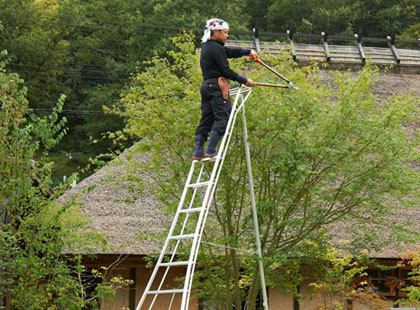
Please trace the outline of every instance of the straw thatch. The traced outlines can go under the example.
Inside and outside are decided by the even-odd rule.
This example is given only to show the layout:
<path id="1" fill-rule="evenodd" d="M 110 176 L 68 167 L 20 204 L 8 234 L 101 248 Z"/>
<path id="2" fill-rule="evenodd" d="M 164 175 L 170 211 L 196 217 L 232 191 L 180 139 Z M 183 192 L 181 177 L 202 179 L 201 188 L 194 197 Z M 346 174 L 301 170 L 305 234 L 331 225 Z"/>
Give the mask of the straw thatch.
<path id="1" fill-rule="evenodd" d="M 122 179 L 125 174 L 124 164 L 129 160 L 147 162 L 147 155 L 137 154 L 132 157 L 127 157 L 128 150 L 118 159 L 81 182 L 74 188 L 68 191 L 60 200 L 65 201 L 78 194 L 77 201 L 82 203 L 83 212 L 91 222 L 90 228 L 100 231 L 108 238 L 111 248 L 106 254 L 146 254 L 151 252 L 155 253 L 157 248 L 161 246 L 163 240 L 153 242 L 146 240 L 138 241 L 137 233 L 154 233 L 163 231 L 169 226 L 172 219 L 167 217 L 157 208 L 159 204 L 155 197 L 148 193 L 147 187 L 142 194 L 134 199 L 128 188 L 129 182 L 114 182 Z M 420 75 L 383 74 L 378 77 L 378 82 L 373 91 L 381 98 L 386 98 L 393 94 L 401 94 L 413 89 L 420 96 Z M 395 210 L 395 214 L 391 216 L 392 220 L 404 225 L 409 224 L 411 228 L 420 231 L 420 209 Z M 375 257 L 400 257 L 405 250 L 417 248 L 412 244 L 395 244 L 374 253 Z M 346 244 L 352 237 L 352 231 L 339 224 L 331 228 L 331 232 L 335 237 L 336 243 Z M 142 182 L 149 186 L 153 186 L 149 178 L 145 175 Z M 325 80 L 331 79 L 325 72 Z"/>
<path id="2" fill-rule="evenodd" d="M 139 233 L 145 233 L 150 234 L 163 232 L 170 223 L 170 219 L 158 208 L 159 204 L 156 198 L 149 193 L 147 189 L 151 184 L 150 177 L 143 176 L 142 181 L 146 186 L 144 191 L 134 196 L 130 188 L 130 181 L 122 181 L 127 174 L 125 165 L 129 160 L 143 162 L 147 161 L 147 156 L 143 154 L 136 154 L 128 156 L 133 149 L 129 149 L 116 159 L 94 174 L 85 179 L 63 195 L 59 201 L 67 201 L 76 196 L 76 201 L 82 203 L 82 211 L 91 222 L 89 228 L 101 232 L 108 240 L 110 247 L 106 253 L 101 253 L 102 250 L 97 249 L 97 254 L 146 254 L 155 253 L 161 242 L 139 238 Z"/>

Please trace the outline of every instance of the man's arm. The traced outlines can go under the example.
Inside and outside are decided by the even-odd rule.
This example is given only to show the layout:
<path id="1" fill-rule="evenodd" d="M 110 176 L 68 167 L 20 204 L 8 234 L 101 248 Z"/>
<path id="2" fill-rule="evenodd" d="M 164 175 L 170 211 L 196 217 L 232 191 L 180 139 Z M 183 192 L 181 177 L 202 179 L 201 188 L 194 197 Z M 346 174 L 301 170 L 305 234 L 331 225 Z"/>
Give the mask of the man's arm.
<path id="1" fill-rule="evenodd" d="M 238 58 L 244 56 L 248 56 L 251 52 L 251 50 L 249 49 L 236 48 L 232 48 L 224 47 L 227 58 Z"/>
<path id="2" fill-rule="evenodd" d="M 223 76 L 231 80 L 237 81 L 240 83 L 245 84 L 247 80 L 247 78 L 237 73 L 231 69 L 228 62 L 223 50 L 221 46 L 220 45 L 220 49 L 213 54 L 215 58 L 215 63 L 218 67 Z M 239 49 L 234 49 L 237 50 L 241 50 Z"/>
<path id="3" fill-rule="evenodd" d="M 218 59 L 216 62 L 218 66 L 224 77 L 227 77 L 228 79 L 237 81 L 240 83 L 250 87 L 254 87 L 255 83 L 250 79 L 243 76 L 233 71 L 229 66 L 227 59 L 216 54 Z M 237 54 L 237 55 L 241 54 L 238 57 L 250 55 L 252 59 L 252 57 L 257 57 L 257 53 L 255 51 L 247 49 L 233 49 L 223 48 L 226 50 L 230 50 L 230 53 L 233 53 L 233 55 Z"/>

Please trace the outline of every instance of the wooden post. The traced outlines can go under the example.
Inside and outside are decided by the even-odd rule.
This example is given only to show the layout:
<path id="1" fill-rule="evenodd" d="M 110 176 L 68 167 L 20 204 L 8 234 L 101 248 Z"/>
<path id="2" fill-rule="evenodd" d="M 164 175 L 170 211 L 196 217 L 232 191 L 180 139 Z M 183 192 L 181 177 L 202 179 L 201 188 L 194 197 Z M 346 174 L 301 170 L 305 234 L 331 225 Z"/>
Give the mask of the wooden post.
<path id="1" fill-rule="evenodd" d="M 256 26 L 257 27 L 253 28 L 254 36 L 254 42 L 257 54 L 258 53 L 260 53 L 261 49 L 260 50 L 259 35 L 259 28 Z"/>
<path id="2" fill-rule="evenodd" d="M 328 33 L 326 32 L 321 32 L 322 37 L 323 35 L 322 41 L 321 39 L 324 49 L 325 56 L 327 61 L 329 62 L 331 58 L 327 41 L 328 37 Z"/>
<path id="3" fill-rule="evenodd" d="M 364 51 L 361 43 L 362 37 L 362 36 L 358 34 L 354 34 L 354 35 L 356 39 L 356 45 L 358 49 L 362 62 L 363 63 L 367 62 L 366 61 L 366 59 Z"/>
<path id="4" fill-rule="evenodd" d="M 293 310 L 300 310 L 300 306 L 299 301 L 294 295 L 293 297 Z M 297 294 L 300 294 L 300 285 L 298 285 L 297 288 Z"/>
<path id="5" fill-rule="evenodd" d="M 396 62 L 399 64 L 401 61 L 401 60 L 398 54 L 394 44 L 395 44 L 395 33 L 393 33 L 392 36 L 387 36 L 388 41 L 388 45 L 391 50 L 392 53 L 394 57 Z"/>
<path id="6" fill-rule="evenodd" d="M 130 278 L 132 281 L 129 288 L 129 308 L 131 309 L 135 309 L 136 307 L 136 275 L 137 275 L 136 271 L 136 267 L 131 267 L 130 270 Z"/>
<path id="7" fill-rule="evenodd" d="M 297 55 L 294 47 L 293 38 L 293 32 L 292 30 L 288 30 L 286 31 L 288 38 L 289 44 L 291 44 L 292 50 L 292 56 L 294 61 L 296 61 Z"/>

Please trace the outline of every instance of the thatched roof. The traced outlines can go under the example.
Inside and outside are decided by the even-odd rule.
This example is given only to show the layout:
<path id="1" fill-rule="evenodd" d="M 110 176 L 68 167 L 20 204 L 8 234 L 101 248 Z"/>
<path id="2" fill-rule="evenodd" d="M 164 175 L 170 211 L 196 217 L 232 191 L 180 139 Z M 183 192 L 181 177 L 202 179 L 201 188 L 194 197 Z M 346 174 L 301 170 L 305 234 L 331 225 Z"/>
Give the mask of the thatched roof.
<path id="1" fill-rule="evenodd" d="M 59 201 L 67 201 L 74 197 L 82 204 L 82 210 L 84 214 L 91 222 L 89 228 L 101 232 L 108 240 L 110 247 L 105 253 L 98 249 L 96 254 L 147 254 L 156 252 L 155 248 L 160 248 L 162 242 L 145 240 L 139 241 L 139 233 L 161 233 L 171 222 L 158 208 L 159 204 L 156 198 L 148 193 L 147 189 L 151 184 L 150 178 L 146 176 L 141 177 L 146 189 L 140 194 L 136 193 L 135 197 L 130 189 L 131 181 L 122 181 L 127 174 L 126 167 L 127 161 L 136 161 L 143 162 L 147 161 L 147 156 L 143 154 L 134 154 L 130 156 L 132 149 L 128 149 L 119 157 L 89 177 L 85 179 L 67 192 L 61 197 Z"/>
<path id="2" fill-rule="evenodd" d="M 380 73 L 373 88 L 374 94 L 383 101 L 393 95 L 405 94 L 411 91 L 415 94 L 419 96 L 419 104 L 420 102 L 420 75 L 404 74 L 400 74 Z M 395 209 L 387 217 L 388 224 L 394 223 L 408 229 L 420 232 L 420 207 L 418 208 L 405 208 Z M 415 250 L 419 247 L 415 240 L 413 243 L 393 242 L 389 245 L 380 247 L 379 249 L 370 249 L 369 253 L 371 257 L 380 258 L 400 258 L 408 250 Z M 328 227 L 329 232 L 333 237 L 333 243 L 344 250 L 354 238 L 354 230 L 358 228 L 347 223 L 336 223 Z M 373 233 L 383 237 L 384 242 L 390 231 L 384 226 L 380 232 L 375 226 Z M 418 130 L 419 124 L 409 124 L 410 130 Z M 333 79 L 326 74 L 324 76 L 326 80 Z M 351 73 L 356 75 L 356 72 Z"/>
<path id="3" fill-rule="evenodd" d="M 154 233 L 163 231 L 169 226 L 172 219 L 164 215 L 162 211 L 157 208 L 159 204 L 156 198 L 147 192 L 147 186 L 153 186 L 148 177 L 144 176 L 143 181 L 146 187 L 142 194 L 134 198 L 129 189 L 129 182 L 120 181 L 126 173 L 124 167 L 126 160 L 147 162 L 147 155 L 138 154 L 127 158 L 128 150 L 116 160 L 81 182 L 77 186 L 66 193 L 61 199 L 66 200 L 78 195 L 77 200 L 83 204 L 83 212 L 91 222 L 90 228 L 100 231 L 108 238 L 111 248 L 106 254 L 146 254 L 151 252 L 156 253 L 156 248 L 160 248 L 164 240 L 152 242 L 144 240 L 140 241 L 136 238 L 138 233 Z M 373 91 L 381 98 L 386 98 L 395 93 L 405 93 L 413 88 L 420 96 L 420 75 L 381 74 L 378 78 L 378 82 Z M 410 228 L 420 231 L 420 208 L 407 210 L 395 210 L 395 214 L 389 217 L 401 224 L 409 223 Z M 417 245 L 409 244 L 395 244 L 373 253 L 373 256 L 390 258 L 399 256 L 409 248 L 415 249 Z M 334 233 L 336 242 L 344 244 L 352 238 L 351 231 L 337 225 Z M 325 72 L 325 80 L 330 79 Z"/>
<path id="4" fill-rule="evenodd" d="M 418 248 L 418 240 L 413 240 L 413 242 L 406 242 L 398 241 L 390 235 L 392 225 L 400 225 L 402 228 L 415 231 L 420 232 L 420 208 L 405 208 L 397 208 L 391 211 L 391 214 L 387 215 L 386 220 L 387 224 L 381 226 L 373 225 L 374 219 L 372 219 L 372 223 L 367 221 L 363 230 L 363 234 L 373 234 L 379 238 L 375 248 L 368 248 L 370 258 L 400 258 L 407 255 L 408 251 L 416 251 Z M 332 237 L 332 242 L 334 246 L 342 250 L 344 254 L 348 254 L 348 249 L 352 247 L 351 244 L 353 242 L 363 247 L 367 247 L 362 238 L 355 242 L 355 235 L 357 235 L 357 231 L 360 227 L 360 224 L 353 223 L 346 221 L 348 222 L 337 222 L 328 226 L 328 232 Z M 389 228 L 387 226 L 389 222 Z"/>

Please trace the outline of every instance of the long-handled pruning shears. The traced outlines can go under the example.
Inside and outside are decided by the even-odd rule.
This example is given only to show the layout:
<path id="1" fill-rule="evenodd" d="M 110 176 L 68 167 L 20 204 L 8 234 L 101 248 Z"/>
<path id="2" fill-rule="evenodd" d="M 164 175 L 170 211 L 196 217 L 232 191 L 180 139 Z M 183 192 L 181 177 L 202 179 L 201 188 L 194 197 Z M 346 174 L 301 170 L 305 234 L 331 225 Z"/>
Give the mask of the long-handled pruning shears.
<path id="1" fill-rule="evenodd" d="M 293 88 L 298 89 L 300 88 L 292 83 L 292 82 L 282 75 L 265 63 L 257 56 L 250 55 L 250 57 L 251 59 L 265 67 L 273 73 L 288 83 L 288 85 L 275 84 L 265 83 L 260 83 L 256 82 L 255 84 L 261 86 L 277 87 L 284 88 Z"/>

